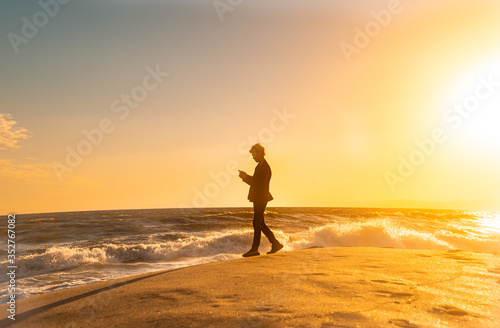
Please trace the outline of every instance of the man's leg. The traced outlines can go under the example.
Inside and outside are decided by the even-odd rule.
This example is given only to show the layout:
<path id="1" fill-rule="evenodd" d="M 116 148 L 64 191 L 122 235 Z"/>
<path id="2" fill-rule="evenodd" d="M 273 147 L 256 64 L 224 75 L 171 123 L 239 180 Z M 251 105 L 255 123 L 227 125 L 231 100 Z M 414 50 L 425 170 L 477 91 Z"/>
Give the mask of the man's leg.
<path id="1" fill-rule="evenodd" d="M 271 243 L 271 244 L 276 245 L 274 244 L 278 243 L 278 242 L 275 237 L 271 230 L 270 230 L 266 224 L 264 219 L 263 218 L 261 229 L 262 231 Z"/>
<path id="2" fill-rule="evenodd" d="M 264 213 L 267 203 L 253 203 L 254 211 L 253 225 L 254 229 L 254 237 L 252 246 L 251 250 L 258 250 L 260 243 L 261 234 L 264 218 Z"/>
<path id="3" fill-rule="evenodd" d="M 262 220 L 261 229 L 263 233 L 264 233 L 271 243 L 272 245 L 272 249 L 266 254 L 272 254 L 277 252 L 283 248 L 284 246 L 277 240 L 272 232 L 267 226 L 263 218 Z"/>

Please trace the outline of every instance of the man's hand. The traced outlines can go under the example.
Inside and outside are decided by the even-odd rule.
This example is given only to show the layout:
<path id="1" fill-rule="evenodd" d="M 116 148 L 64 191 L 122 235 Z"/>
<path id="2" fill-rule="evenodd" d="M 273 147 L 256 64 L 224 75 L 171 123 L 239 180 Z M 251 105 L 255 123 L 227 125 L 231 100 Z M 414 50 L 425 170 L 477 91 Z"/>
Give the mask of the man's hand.
<path id="1" fill-rule="evenodd" d="M 239 170 L 238 169 L 239 173 L 239 176 L 241 179 L 245 179 L 248 175 L 246 172 Z"/>

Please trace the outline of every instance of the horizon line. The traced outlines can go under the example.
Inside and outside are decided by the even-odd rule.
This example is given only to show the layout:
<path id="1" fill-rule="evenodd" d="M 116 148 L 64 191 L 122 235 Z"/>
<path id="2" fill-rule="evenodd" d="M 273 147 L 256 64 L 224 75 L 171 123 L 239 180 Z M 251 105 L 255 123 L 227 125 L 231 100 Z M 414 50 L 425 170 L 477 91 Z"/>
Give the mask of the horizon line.
<path id="1" fill-rule="evenodd" d="M 11 212 L 2 215 L 26 215 L 49 214 L 67 213 L 90 212 L 122 211 L 158 210 L 193 210 L 197 209 L 201 210 L 214 209 L 237 209 L 246 208 L 247 206 L 215 206 L 211 207 L 187 207 L 183 208 L 177 207 L 164 207 L 142 208 L 109 209 L 100 209 L 78 210 L 43 212 L 19 213 Z M 448 208 L 413 207 L 409 206 L 395 207 L 381 207 L 364 205 L 366 206 L 359 205 L 361 206 L 269 206 L 266 208 L 307 208 L 314 209 L 312 208 L 360 209 L 387 209 L 396 210 L 400 209 L 409 210 L 427 210 L 450 211 L 478 211 L 493 212 L 500 211 L 500 209 L 484 209 Z M 444 203 L 475 202 L 485 202 L 483 201 L 426 201 L 404 200 L 395 200 L 393 201 L 377 201 L 377 203 L 396 202 L 404 202 L 404 201 L 420 203 Z"/>

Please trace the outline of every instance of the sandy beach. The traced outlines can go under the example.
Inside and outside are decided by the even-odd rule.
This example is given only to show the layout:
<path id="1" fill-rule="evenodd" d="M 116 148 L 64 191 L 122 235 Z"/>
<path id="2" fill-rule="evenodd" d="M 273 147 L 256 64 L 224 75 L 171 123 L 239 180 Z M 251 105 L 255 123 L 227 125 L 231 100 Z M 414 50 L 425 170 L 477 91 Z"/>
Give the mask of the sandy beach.
<path id="1" fill-rule="evenodd" d="M 314 248 L 205 264 L 178 269 L 140 275 L 86 285 L 29 297 L 16 302 L 16 321 L 7 319 L 7 303 L 0 307 L 3 317 L 0 321 L 1 327 L 315 327 L 500 327 L 500 259 L 499 255 L 450 251 L 407 250 L 385 248 L 333 247 L 329 248 Z"/>

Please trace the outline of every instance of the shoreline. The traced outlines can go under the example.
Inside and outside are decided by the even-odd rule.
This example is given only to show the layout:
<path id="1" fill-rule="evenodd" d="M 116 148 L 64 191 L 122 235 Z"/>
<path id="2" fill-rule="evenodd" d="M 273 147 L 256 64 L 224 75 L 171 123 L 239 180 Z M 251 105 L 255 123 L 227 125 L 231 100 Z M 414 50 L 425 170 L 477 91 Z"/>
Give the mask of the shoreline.
<path id="1" fill-rule="evenodd" d="M 247 258 L 241 258 L 137 275 L 79 286 L 24 298 L 16 302 L 16 321 L 8 319 L 7 304 L 0 305 L 2 327 L 138 327 L 162 327 L 173 323 L 177 327 L 233 327 L 283 327 L 287 326 L 326 327 L 357 325 L 368 327 L 492 327 L 500 325 L 500 257 L 494 254 L 453 251 L 418 250 L 368 247 L 329 247 L 305 249 Z"/>

